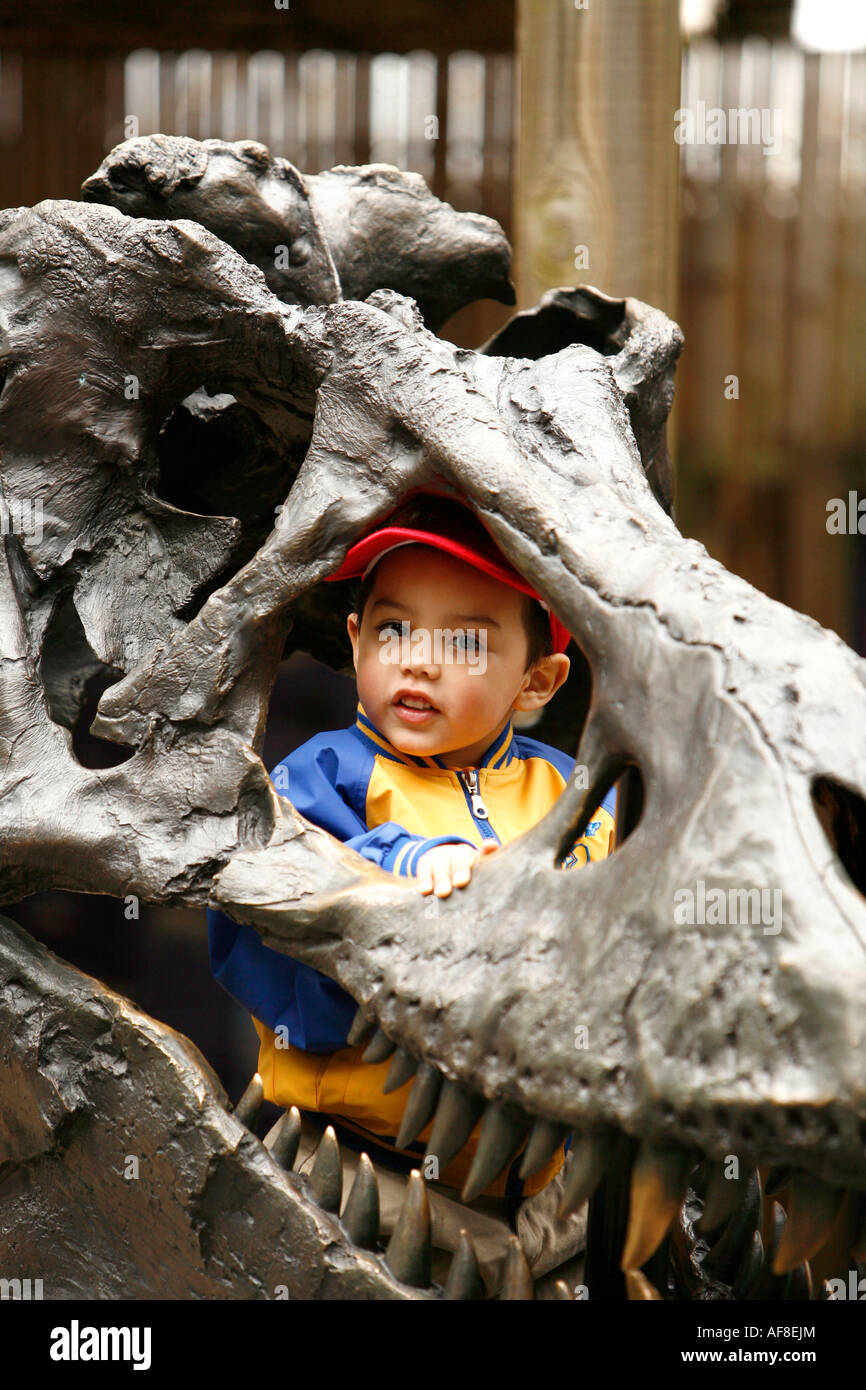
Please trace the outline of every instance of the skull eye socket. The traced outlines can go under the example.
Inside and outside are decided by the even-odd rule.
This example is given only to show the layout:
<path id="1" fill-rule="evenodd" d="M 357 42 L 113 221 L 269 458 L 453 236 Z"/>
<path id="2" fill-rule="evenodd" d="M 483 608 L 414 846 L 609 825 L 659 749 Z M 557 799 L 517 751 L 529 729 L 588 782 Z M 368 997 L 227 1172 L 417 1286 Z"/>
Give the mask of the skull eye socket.
<path id="1" fill-rule="evenodd" d="M 816 813 L 829 842 L 853 884 L 862 895 L 866 896 L 866 801 L 858 794 L 831 778 L 820 775 L 812 781 L 811 794 Z"/>
<path id="2" fill-rule="evenodd" d="M 240 521 L 240 533 L 227 555 L 225 564 L 198 588 L 178 616 L 187 621 L 193 618 L 211 594 L 220 588 L 250 560 L 279 521 L 285 503 L 307 451 L 310 430 L 308 420 L 299 421 L 292 439 L 280 438 L 253 407 L 227 394 L 215 394 L 202 388 L 178 403 L 162 425 L 158 443 L 158 475 L 154 490 L 159 499 L 195 516 L 232 517 Z"/>

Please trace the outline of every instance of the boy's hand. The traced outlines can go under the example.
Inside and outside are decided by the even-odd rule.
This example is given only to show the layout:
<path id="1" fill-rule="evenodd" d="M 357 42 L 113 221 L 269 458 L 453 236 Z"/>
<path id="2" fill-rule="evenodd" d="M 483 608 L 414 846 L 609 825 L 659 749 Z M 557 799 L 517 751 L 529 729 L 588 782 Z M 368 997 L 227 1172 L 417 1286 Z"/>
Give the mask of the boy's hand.
<path id="1" fill-rule="evenodd" d="M 492 853 L 499 847 L 497 843 L 487 841 L 480 851 L 469 844 L 458 843 L 435 846 L 422 855 L 418 863 L 417 879 L 419 890 L 425 895 L 435 891 L 437 897 L 447 897 L 454 886 L 465 886 L 470 881 L 472 865 L 478 857 Z"/>

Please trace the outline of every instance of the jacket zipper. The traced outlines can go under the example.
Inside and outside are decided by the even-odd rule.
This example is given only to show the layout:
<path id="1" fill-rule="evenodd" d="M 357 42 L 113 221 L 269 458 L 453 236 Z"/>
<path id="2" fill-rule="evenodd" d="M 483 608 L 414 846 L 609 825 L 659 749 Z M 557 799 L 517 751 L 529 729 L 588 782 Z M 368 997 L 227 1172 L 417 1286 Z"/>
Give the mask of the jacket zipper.
<path id="1" fill-rule="evenodd" d="M 480 794 L 478 773 L 476 769 L 457 770 L 457 775 L 469 804 L 471 812 L 482 835 L 486 838 L 498 838 L 490 823 L 489 813 Z"/>

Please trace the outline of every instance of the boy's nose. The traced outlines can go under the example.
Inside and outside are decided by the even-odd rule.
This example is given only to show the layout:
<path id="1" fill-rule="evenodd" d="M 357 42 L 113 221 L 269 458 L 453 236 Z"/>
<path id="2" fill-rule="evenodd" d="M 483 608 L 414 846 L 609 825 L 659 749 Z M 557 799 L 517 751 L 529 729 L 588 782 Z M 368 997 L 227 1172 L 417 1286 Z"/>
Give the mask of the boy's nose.
<path id="1" fill-rule="evenodd" d="M 419 628 L 414 628 L 412 633 L 411 640 L 403 643 L 400 650 L 400 670 L 405 675 L 422 674 L 433 680 L 440 675 L 442 652 L 437 649 L 434 632 Z"/>
<path id="2" fill-rule="evenodd" d="M 422 674 L 432 679 L 437 678 L 440 670 L 439 664 L 434 661 L 431 656 L 428 660 L 422 655 L 407 658 L 401 669 L 405 674 Z"/>

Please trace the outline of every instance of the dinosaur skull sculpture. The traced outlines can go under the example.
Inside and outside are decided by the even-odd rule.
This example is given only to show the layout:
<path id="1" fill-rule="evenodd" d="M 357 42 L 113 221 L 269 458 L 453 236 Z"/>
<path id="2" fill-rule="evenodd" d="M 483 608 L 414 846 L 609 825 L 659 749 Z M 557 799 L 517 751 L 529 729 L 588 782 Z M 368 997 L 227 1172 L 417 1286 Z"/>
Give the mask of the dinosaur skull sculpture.
<path id="1" fill-rule="evenodd" d="M 804 1191 L 830 1222 L 845 1188 L 866 1192 L 866 908 L 862 845 L 866 788 L 866 664 L 820 626 L 761 595 L 680 534 L 669 515 L 663 427 L 680 333 L 660 312 L 588 291 L 560 292 L 537 311 L 568 315 L 573 340 L 557 351 L 511 356 L 507 337 L 476 354 L 433 336 L 410 298 L 383 287 L 362 302 L 282 303 L 258 269 L 198 222 L 141 220 L 111 207 L 49 201 L 0 216 L 0 442 L 4 499 L 38 504 L 41 526 L 6 534 L 0 577 L 0 901 L 51 887 L 204 908 L 209 901 L 349 989 L 362 1010 L 357 1036 L 377 1025 L 453 1118 L 453 1141 L 484 1111 L 482 1153 L 493 1177 L 531 1127 L 536 1154 L 574 1129 L 571 1204 L 593 1192 L 623 1135 L 636 1145 L 625 1265 L 637 1297 L 648 1288 L 640 1274 L 673 1219 L 697 1160 L 787 1165 L 799 1175 L 777 1271 L 795 1268 L 816 1246 L 796 1212 Z M 339 586 L 319 586 L 356 538 L 416 486 L 455 488 L 571 631 L 593 675 L 576 776 L 542 822 L 478 867 L 469 886 L 436 906 L 307 822 L 273 788 L 258 755 L 276 667 L 299 633 L 316 655 L 340 650 Z M 167 1278 L 174 1293 L 218 1288 L 248 1297 L 281 1283 L 300 1296 L 419 1297 L 413 1264 L 363 1251 L 329 1213 L 224 1108 L 220 1084 L 183 1041 L 54 961 L 8 924 L 0 932 L 6 1071 L 0 1129 L 0 1237 L 52 1208 L 51 1165 L 62 1162 L 101 1210 L 111 1202 L 91 1165 L 111 1169 L 136 1140 L 137 1098 L 147 1091 L 152 1150 L 171 1144 L 185 1187 L 159 1179 L 162 1253 L 106 1253 L 101 1276 L 87 1255 L 87 1233 L 69 1234 L 53 1266 L 59 1286 L 111 1295 Z M 234 573 L 238 520 L 186 512 L 158 495 L 177 411 L 246 412 L 283 488 L 278 523 Z M 625 773 L 642 791 L 626 840 L 610 859 L 572 874 L 556 867 L 609 786 Z M 94 771 L 75 760 L 70 733 L 86 669 L 111 674 L 92 732 L 118 745 L 118 765 Z M 246 1204 L 273 1237 L 265 1260 L 242 1213 Z M 401 1240 L 425 1220 L 416 1183 Z M 146 1195 L 123 1206 L 126 1226 L 145 1219 Z M 505 1279 L 522 1289 L 518 1252 Z"/>

